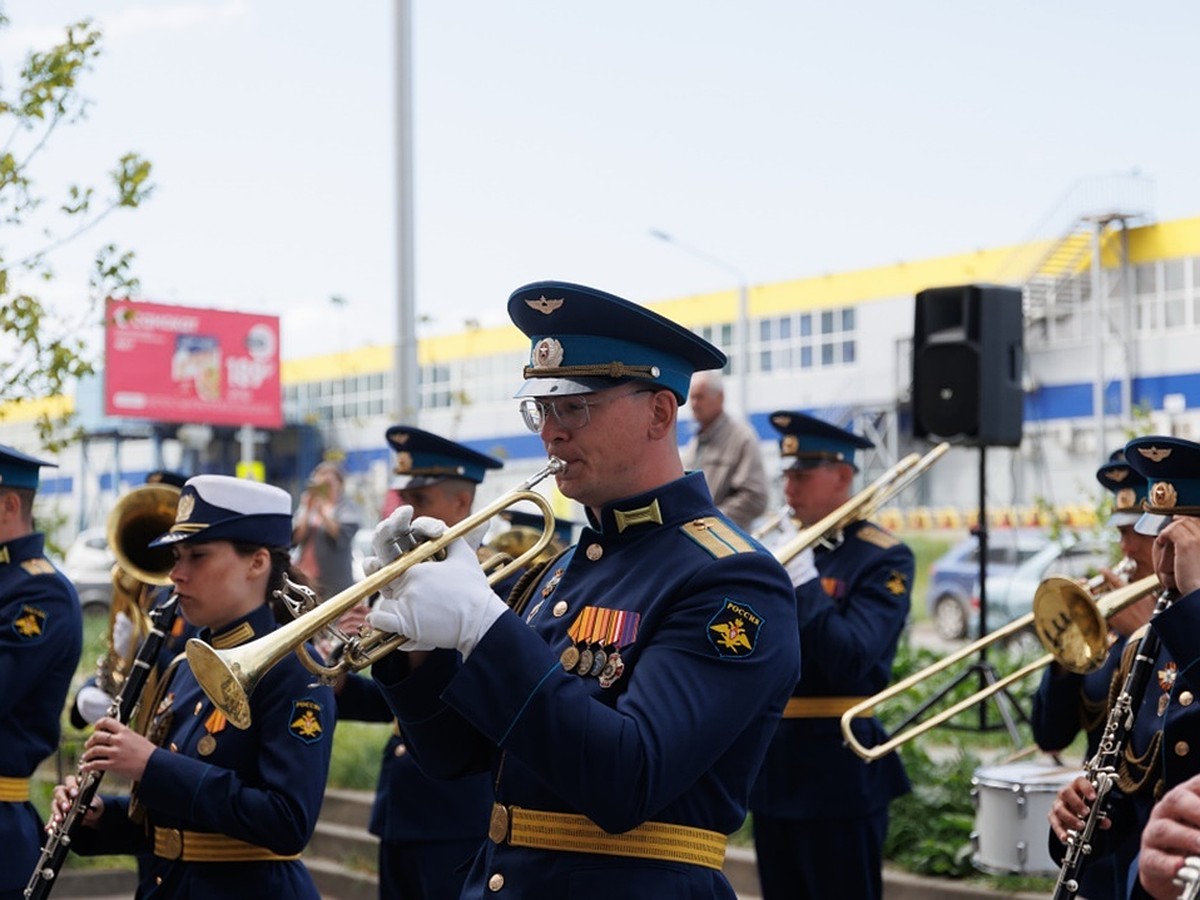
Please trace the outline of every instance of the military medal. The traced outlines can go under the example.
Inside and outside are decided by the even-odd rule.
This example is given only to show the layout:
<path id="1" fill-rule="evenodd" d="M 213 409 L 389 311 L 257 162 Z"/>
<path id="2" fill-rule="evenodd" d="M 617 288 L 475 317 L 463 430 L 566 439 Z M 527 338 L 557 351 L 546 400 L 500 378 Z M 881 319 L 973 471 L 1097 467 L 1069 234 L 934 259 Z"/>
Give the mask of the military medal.
<path id="1" fill-rule="evenodd" d="M 587 675 L 591 671 L 594 655 L 592 650 L 586 648 L 579 653 L 578 665 L 576 671 L 580 675 Z"/>
<path id="2" fill-rule="evenodd" d="M 225 729 L 227 720 L 224 714 L 218 710 L 214 709 L 203 723 L 207 733 L 201 737 L 197 743 L 197 752 L 203 756 L 211 755 L 216 748 L 217 743 L 215 735 Z"/>
<path id="3" fill-rule="evenodd" d="M 211 734 L 206 734 L 197 742 L 197 751 L 203 756 L 207 756 L 212 754 L 216 747 L 216 738 Z"/>
<path id="4" fill-rule="evenodd" d="M 608 654 L 602 648 L 598 648 L 595 652 L 593 662 L 589 674 L 594 677 L 598 676 L 603 670 L 607 662 Z"/>
<path id="5" fill-rule="evenodd" d="M 614 650 L 609 656 L 604 668 L 600 674 L 598 679 L 599 683 L 602 688 L 609 688 L 621 677 L 624 671 L 624 663 L 618 651 Z"/>
<path id="6" fill-rule="evenodd" d="M 580 655 L 579 650 L 573 645 L 566 648 L 560 656 L 560 662 L 564 669 L 569 672 L 573 670 L 578 663 Z"/>

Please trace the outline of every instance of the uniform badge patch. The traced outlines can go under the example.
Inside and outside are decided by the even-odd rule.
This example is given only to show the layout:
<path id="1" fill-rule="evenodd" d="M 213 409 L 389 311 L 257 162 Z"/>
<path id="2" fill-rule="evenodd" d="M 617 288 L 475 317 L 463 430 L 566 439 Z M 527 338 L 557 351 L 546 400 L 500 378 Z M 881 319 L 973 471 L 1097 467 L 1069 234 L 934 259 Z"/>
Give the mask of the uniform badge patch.
<path id="1" fill-rule="evenodd" d="M 21 611 L 15 619 L 12 626 L 13 630 L 22 640 L 31 641 L 39 639 L 44 633 L 47 615 L 45 611 L 39 608 L 24 604 Z"/>
<path id="2" fill-rule="evenodd" d="M 22 561 L 20 564 L 23 569 L 31 575 L 50 574 L 55 572 L 53 565 L 47 560 L 43 558 L 35 558 Z"/>
<path id="3" fill-rule="evenodd" d="M 885 584 L 887 590 L 894 596 L 901 596 L 907 589 L 906 578 L 902 572 L 892 570 Z"/>
<path id="4" fill-rule="evenodd" d="M 319 717 L 321 710 L 321 704 L 311 700 L 295 700 L 293 704 L 289 727 L 289 732 L 295 737 L 305 743 L 314 743 L 322 739 L 323 732 Z"/>
<path id="5" fill-rule="evenodd" d="M 708 624 L 708 638 L 721 657 L 747 657 L 753 652 L 764 620 L 749 606 L 726 598 L 722 607 Z"/>

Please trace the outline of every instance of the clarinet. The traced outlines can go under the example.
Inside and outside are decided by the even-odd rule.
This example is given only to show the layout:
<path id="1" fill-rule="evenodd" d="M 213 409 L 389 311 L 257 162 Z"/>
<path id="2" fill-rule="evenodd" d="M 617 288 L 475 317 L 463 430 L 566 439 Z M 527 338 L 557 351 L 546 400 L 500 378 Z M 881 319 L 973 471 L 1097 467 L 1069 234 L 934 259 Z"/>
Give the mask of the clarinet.
<path id="1" fill-rule="evenodd" d="M 41 900 L 49 896 L 68 854 L 72 839 L 87 812 L 98 789 L 104 773 L 99 771 L 77 774 L 77 794 L 69 810 L 48 837 L 24 892 L 25 900 Z M 150 612 L 151 629 L 142 643 L 128 675 L 106 714 L 127 725 L 137 709 L 141 694 L 167 634 L 170 630 L 178 609 L 177 595 L 173 595 L 164 603 Z"/>
<path id="2" fill-rule="evenodd" d="M 1198 900 L 1200 896 L 1200 857 L 1193 856 L 1186 858 L 1184 866 L 1177 873 L 1174 880 L 1174 885 L 1182 888 L 1176 900 Z"/>
<path id="3" fill-rule="evenodd" d="M 1137 653 L 1108 717 L 1096 752 L 1085 766 L 1085 774 L 1096 793 L 1083 828 L 1079 831 L 1069 830 L 1066 848 L 1053 895 L 1053 900 L 1068 900 L 1075 897 L 1079 887 L 1079 874 L 1086 859 L 1092 852 L 1095 832 L 1108 810 L 1111 791 L 1117 779 L 1119 764 L 1134 724 L 1137 709 L 1140 705 L 1160 648 L 1160 640 L 1153 628 L 1148 628 L 1139 645 Z M 1150 623 L 1177 598 L 1175 591 L 1164 591 L 1159 597 L 1150 618 Z"/>

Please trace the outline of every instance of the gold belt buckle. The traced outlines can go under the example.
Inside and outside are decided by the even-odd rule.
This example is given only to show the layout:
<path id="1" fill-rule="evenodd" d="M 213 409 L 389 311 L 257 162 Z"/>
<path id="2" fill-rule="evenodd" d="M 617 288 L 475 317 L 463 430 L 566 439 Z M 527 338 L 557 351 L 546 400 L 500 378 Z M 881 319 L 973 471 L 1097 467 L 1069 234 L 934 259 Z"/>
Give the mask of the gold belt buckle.
<path id="1" fill-rule="evenodd" d="M 507 840 L 509 833 L 510 817 L 508 807 L 494 802 L 491 813 L 488 832 L 489 837 L 495 844 L 502 844 Z"/>
<path id="2" fill-rule="evenodd" d="M 167 828 L 159 828 L 163 853 L 156 854 L 172 860 L 177 860 L 182 857 L 183 849 L 183 837 L 181 829 Z"/>

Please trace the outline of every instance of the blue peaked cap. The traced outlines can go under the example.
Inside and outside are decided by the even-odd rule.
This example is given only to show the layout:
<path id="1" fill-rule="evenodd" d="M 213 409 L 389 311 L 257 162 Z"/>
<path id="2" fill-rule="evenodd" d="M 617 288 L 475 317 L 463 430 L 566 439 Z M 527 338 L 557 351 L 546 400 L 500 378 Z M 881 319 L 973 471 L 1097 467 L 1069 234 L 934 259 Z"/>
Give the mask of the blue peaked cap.
<path id="1" fill-rule="evenodd" d="M 476 483 L 482 482 L 487 470 L 502 468 L 502 461 L 445 438 L 412 426 L 396 425 L 386 429 L 387 442 L 397 453 L 395 471 L 397 475 L 410 476 L 406 488 L 418 488 L 449 478 L 460 478 Z"/>
<path id="2" fill-rule="evenodd" d="M 1133 439 L 1125 447 L 1125 459 L 1133 469 L 1148 480 L 1147 496 L 1142 506 L 1144 512 L 1134 528 L 1141 534 L 1157 534 L 1175 515 L 1200 516 L 1200 444 L 1169 436 L 1146 436 Z"/>
<path id="3" fill-rule="evenodd" d="M 809 468 L 830 462 L 844 462 L 857 469 L 854 456 L 856 450 L 874 447 L 873 442 L 815 417 L 797 411 L 778 411 L 771 414 L 770 423 L 780 434 L 780 453 L 785 462 L 791 457 L 792 462 L 785 464 L 785 468 Z"/>
<path id="4" fill-rule="evenodd" d="M 39 484 L 39 467 L 57 467 L 57 464 L 28 455 L 6 445 L 0 445 L 0 487 L 36 490 Z"/>
<path id="5" fill-rule="evenodd" d="M 1098 482 L 1113 494 L 1113 509 L 1106 525 L 1112 527 L 1121 527 L 1136 524 L 1143 512 L 1143 504 L 1147 497 L 1148 481 L 1146 477 L 1139 473 L 1126 461 L 1124 448 L 1112 452 L 1109 461 L 1098 469 L 1096 475 Z"/>
<path id="6" fill-rule="evenodd" d="M 686 400 L 693 372 L 724 367 L 726 354 L 683 326 L 628 300 L 586 286 L 556 281 L 540 281 L 518 288 L 508 300 L 508 312 L 515 325 L 532 341 L 530 360 L 524 371 L 525 382 L 516 397 L 565 395 L 596 392 L 634 378 L 672 391 L 681 404 Z"/>

